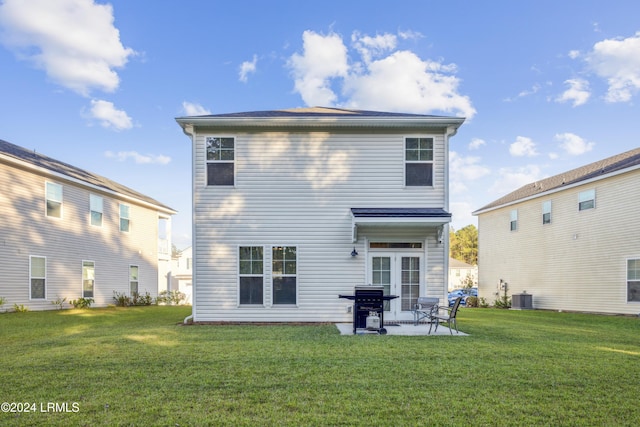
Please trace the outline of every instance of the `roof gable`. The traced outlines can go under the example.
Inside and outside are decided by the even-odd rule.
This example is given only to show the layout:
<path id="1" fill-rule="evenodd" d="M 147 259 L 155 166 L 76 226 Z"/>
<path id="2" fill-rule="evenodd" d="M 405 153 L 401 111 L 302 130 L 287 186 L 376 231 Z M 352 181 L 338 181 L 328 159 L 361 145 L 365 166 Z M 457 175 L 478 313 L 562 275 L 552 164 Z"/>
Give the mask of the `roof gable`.
<path id="1" fill-rule="evenodd" d="M 174 213 L 176 211 L 154 199 L 109 179 L 39 153 L 34 150 L 28 150 L 19 146 L 0 139 L 0 156 L 6 156 L 25 163 L 35 167 L 44 169 L 53 173 L 63 175 L 88 185 L 135 199 L 145 203 L 150 204 L 167 212 Z"/>
<path id="2" fill-rule="evenodd" d="M 551 177 L 528 184 L 484 206 L 473 213 L 475 215 L 502 206 L 512 204 L 521 200 L 533 197 L 539 194 L 546 193 L 550 191 L 558 191 L 569 186 L 593 179 L 603 178 L 611 174 L 622 172 L 628 169 L 632 169 L 640 166 L 640 147 L 575 169 Z"/>

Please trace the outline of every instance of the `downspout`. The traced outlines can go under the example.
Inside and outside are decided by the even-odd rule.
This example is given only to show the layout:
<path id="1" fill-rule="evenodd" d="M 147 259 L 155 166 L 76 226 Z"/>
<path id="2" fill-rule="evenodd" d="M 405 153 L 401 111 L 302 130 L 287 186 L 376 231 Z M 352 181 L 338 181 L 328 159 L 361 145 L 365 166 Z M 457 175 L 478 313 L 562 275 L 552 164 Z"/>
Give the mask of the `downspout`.
<path id="1" fill-rule="evenodd" d="M 192 249 L 193 253 L 192 270 L 192 313 L 183 320 L 183 324 L 190 324 L 195 318 L 197 295 L 196 273 L 197 269 L 197 244 L 195 228 L 195 162 L 196 138 L 193 124 L 186 124 L 182 126 L 183 132 L 191 139 L 192 147 L 192 192 L 191 190 L 192 198 Z"/>
<path id="2" fill-rule="evenodd" d="M 450 169 L 449 164 L 449 139 L 457 133 L 458 127 L 456 126 L 447 126 L 445 133 L 445 154 L 444 152 L 445 160 L 445 191 L 444 208 L 446 212 L 450 212 L 449 183 L 449 173 Z M 447 300 L 446 296 L 448 291 L 449 259 L 450 243 L 449 235 L 450 231 L 449 232 L 450 223 L 446 223 L 442 225 L 442 239 L 444 247 L 443 252 L 444 250 L 443 292 L 441 296 L 446 302 Z"/>

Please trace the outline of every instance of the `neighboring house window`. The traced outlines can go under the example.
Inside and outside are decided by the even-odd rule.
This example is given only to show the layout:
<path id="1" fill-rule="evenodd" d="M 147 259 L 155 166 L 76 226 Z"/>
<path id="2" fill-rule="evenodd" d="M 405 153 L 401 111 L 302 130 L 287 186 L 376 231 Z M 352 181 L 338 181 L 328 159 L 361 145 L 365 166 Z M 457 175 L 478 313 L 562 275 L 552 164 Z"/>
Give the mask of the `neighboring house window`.
<path id="1" fill-rule="evenodd" d="M 628 259 L 627 262 L 627 282 L 628 294 L 627 301 L 632 302 L 640 302 L 640 259 Z"/>
<path id="2" fill-rule="evenodd" d="M 405 186 L 433 186 L 433 138 L 414 138 L 405 138 Z"/>
<path id="3" fill-rule="evenodd" d="M 103 212 L 103 198 L 92 194 L 90 194 L 90 221 L 91 225 L 96 226 L 102 226 Z"/>
<path id="4" fill-rule="evenodd" d="M 297 251 L 296 247 L 290 247 L 281 246 L 272 248 L 272 272 L 273 294 L 273 304 L 296 304 L 297 284 Z"/>
<path id="5" fill-rule="evenodd" d="M 127 232 L 131 231 L 130 230 L 130 208 L 128 205 L 120 204 L 119 208 L 120 214 L 120 231 Z"/>
<path id="6" fill-rule="evenodd" d="M 62 216 L 62 200 L 63 202 L 62 185 L 48 182 L 46 184 L 46 214 L 48 217 L 61 218 Z"/>
<path id="7" fill-rule="evenodd" d="M 510 229 L 511 231 L 515 231 L 517 230 L 518 216 L 518 211 L 516 210 L 512 210 L 510 214 Z"/>
<path id="8" fill-rule="evenodd" d="M 206 137 L 206 154 L 207 176 L 207 185 L 212 186 L 230 186 L 234 185 L 234 162 L 235 142 L 233 137 Z"/>
<path id="9" fill-rule="evenodd" d="M 94 298 L 95 273 L 95 263 L 92 261 L 83 261 L 82 267 L 83 289 L 83 298 Z"/>
<path id="10" fill-rule="evenodd" d="M 579 193 L 579 211 L 595 208 L 595 189 L 584 191 Z"/>
<path id="11" fill-rule="evenodd" d="M 46 257 L 32 256 L 30 258 L 30 299 L 46 299 Z"/>
<path id="12" fill-rule="evenodd" d="M 187 270 L 191 270 L 192 268 L 192 258 L 186 258 L 186 265 L 187 263 L 186 268 Z"/>
<path id="13" fill-rule="evenodd" d="M 240 304 L 263 304 L 263 247 L 239 247 L 239 280 Z"/>
<path id="14" fill-rule="evenodd" d="M 543 215 L 542 216 L 542 220 L 543 224 L 547 224 L 551 223 L 551 201 L 544 201 L 542 207 L 542 211 Z"/>
<path id="15" fill-rule="evenodd" d="M 130 295 L 136 294 L 140 291 L 138 291 L 139 287 L 139 269 L 137 265 L 130 265 L 129 270 L 130 291 Z"/>

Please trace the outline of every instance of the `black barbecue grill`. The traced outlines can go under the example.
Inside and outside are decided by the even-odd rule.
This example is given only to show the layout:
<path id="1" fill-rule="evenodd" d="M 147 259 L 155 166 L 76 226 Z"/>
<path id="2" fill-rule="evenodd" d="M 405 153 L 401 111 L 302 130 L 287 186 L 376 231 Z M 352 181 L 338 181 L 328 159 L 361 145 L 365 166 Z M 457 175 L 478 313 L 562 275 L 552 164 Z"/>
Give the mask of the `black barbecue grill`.
<path id="1" fill-rule="evenodd" d="M 384 288 L 381 286 L 356 286 L 354 295 L 339 295 L 339 298 L 349 299 L 354 301 L 353 312 L 353 333 L 356 334 L 358 329 L 365 330 L 372 330 L 376 331 L 380 334 L 386 334 L 386 330 L 384 327 L 384 302 L 398 297 L 394 295 L 384 295 Z M 367 328 L 367 317 L 376 312 L 379 318 L 379 328 Z"/>

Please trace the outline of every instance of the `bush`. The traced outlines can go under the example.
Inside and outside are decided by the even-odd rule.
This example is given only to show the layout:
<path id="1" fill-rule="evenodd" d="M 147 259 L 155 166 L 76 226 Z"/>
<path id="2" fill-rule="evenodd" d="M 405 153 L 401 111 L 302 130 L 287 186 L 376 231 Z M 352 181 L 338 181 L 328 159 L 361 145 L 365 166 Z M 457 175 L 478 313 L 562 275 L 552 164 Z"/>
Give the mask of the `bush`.
<path id="1" fill-rule="evenodd" d="M 65 298 L 60 298 L 58 297 L 57 299 L 51 302 L 52 304 L 57 306 L 59 310 L 63 309 L 63 307 L 67 299 Z"/>
<path id="2" fill-rule="evenodd" d="M 489 306 L 489 304 L 484 297 L 480 297 L 482 298 L 479 298 L 479 307 L 482 308 L 488 308 Z"/>
<path id="3" fill-rule="evenodd" d="M 25 313 L 29 311 L 28 307 L 26 307 L 22 304 L 18 305 L 19 304 L 14 304 L 13 308 L 15 312 L 21 313 Z"/>
<path id="4" fill-rule="evenodd" d="M 70 303 L 75 308 L 88 308 L 93 304 L 94 300 L 95 299 L 89 298 L 80 298 L 76 300 L 71 300 Z"/>
<path id="5" fill-rule="evenodd" d="M 165 303 L 169 305 L 179 305 L 183 303 L 186 299 L 186 295 L 178 290 L 169 291 L 163 290 L 165 291 L 161 291 L 157 299 L 158 304 Z"/>
<path id="6" fill-rule="evenodd" d="M 131 305 L 132 304 L 131 299 L 128 295 L 114 291 L 114 295 L 113 298 L 115 302 L 115 305 L 121 307 L 126 307 Z"/>
<path id="7" fill-rule="evenodd" d="M 466 307 L 478 307 L 478 297 L 473 296 L 469 296 L 466 300 Z"/>
<path id="8" fill-rule="evenodd" d="M 498 308 L 507 309 L 511 308 L 511 297 L 506 296 L 508 295 L 504 295 L 496 300 L 493 307 Z"/>
<path id="9" fill-rule="evenodd" d="M 153 297 L 147 292 L 142 295 L 136 292 L 133 293 L 131 297 L 125 294 L 118 293 L 115 290 L 113 298 L 116 306 L 124 307 L 133 306 L 148 306 L 154 303 Z"/>

